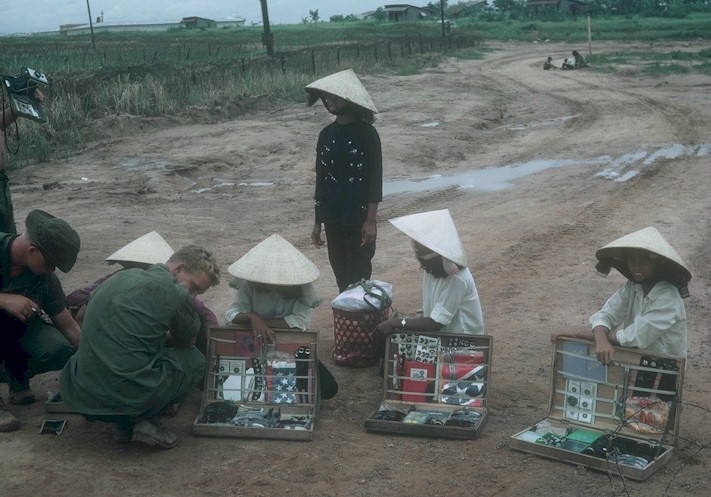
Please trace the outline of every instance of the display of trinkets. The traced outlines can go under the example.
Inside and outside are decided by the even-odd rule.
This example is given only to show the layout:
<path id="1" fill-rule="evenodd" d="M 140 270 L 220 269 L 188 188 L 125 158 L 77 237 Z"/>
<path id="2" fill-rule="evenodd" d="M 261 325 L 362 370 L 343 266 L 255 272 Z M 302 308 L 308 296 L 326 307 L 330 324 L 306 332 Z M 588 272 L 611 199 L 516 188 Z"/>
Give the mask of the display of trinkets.
<path id="1" fill-rule="evenodd" d="M 281 409 L 272 407 L 258 407 L 239 405 L 228 401 L 211 403 L 204 409 L 200 422 L 207 424 L 222 424 L 226 426 L 234 426 L 256 428 L 308 429 L 311 424 L 311 416 L 307 415 L 282 414 Z"/>
<path id="2" fill-rule="evenodd" d="M 229 437 L 286 439 L 291 440 L 312 440 L 318 404 L 318 369 L 316 355 L 316 333 L 285 330 L 276 330 L 276 343 L 267 345 L 255 342 L 253 330 L 241 327 L 232 326 L 228 327 L 211 327 L 208 333 L 208 371 L 205 382 L 201 407 L 193 425 L 193 432 L 198 435 Z"/>
<path id="3" fill-rule="evenodd" d="M 572 338 L 559 338 L 555 346 L 552 371 L 549 415 L 534 426 L 511 437 L 512 448 L 570 463 L 605 471 L 611 471 L 636 480 L 645 480 L 668 462 L 674 453 L 679 424 L 679 408 L 683 385 L 684 359 L 660 355 L 654 356 L 636 349 L 616 347 L 614 362 L 606 366 L 597 361 L 594 342 Z"/>
<path id="4" fill-rule="evenodd" d="M 486 417 L 486 393 L 489 376 L 492 340 L 490 336 L 480 335 L 425 333 L 398 333 L 392 335 L 386 344 L 384 375 L 385 390 L 382 405 L 365 422 L 366 429 L 373 431 L 454 438 L 474 438 Z"/>

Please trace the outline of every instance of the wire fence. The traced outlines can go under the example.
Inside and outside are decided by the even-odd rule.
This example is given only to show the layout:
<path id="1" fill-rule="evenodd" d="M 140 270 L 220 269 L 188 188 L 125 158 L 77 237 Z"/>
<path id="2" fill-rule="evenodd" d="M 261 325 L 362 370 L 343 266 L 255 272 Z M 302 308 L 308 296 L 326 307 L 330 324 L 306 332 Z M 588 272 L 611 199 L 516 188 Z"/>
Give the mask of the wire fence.
<path id="1" fill-rule="evenodd" d="M 108 115 L 126 114 L 150 117 L 182 115 L 196 107 L 221 109 L 213 115 L 225 118 L 240 114 L 250 107 L 250 102 L 266 97 L 297 101 L 304 98 L 303 86 L 317 77 L 351 67 L 358 73 L 387 72 L 419 64 L 421 59 L 433 60 L 456 49 L 479 47 L 482 41 L 473 36 L 430 36 L 422 34 L 392 37 L 353 42 L 327 42 L 314 46 L 291 44 L 288 50 L 278 50 L 274 56 L 263 56 L 261 44 L 251 41 L 205 43 L 168 41 L 164 43 L 148 38 L 142 43 L 105 40 L 94 51 L 72 40 L 54 43 L 35 40 L 20 43 L 0 42 L 0 74 L 16 74 L 23 67 L 30 67 L 46 74 L 50 81 L 44 106 L 49 119 L 45 125 L 26 126 L 18 154 L 12 157 L 13 166 L 49 158 L 54 150 L 73 146 L 98 137 L 92 125 L 93 119 Z"/>

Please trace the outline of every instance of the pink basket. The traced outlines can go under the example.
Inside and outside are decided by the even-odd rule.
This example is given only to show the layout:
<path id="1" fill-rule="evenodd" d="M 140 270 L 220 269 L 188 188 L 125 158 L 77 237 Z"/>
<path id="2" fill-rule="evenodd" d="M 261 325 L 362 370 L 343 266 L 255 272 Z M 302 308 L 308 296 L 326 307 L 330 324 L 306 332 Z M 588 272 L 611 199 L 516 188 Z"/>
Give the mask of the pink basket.
<path id="1" fill-rule="evenodd" d="M 390 313 L 389 307 L 381 312 L 368 310 L 356 311 L 346 311 L 333 308 L 334 320 L 334 343 L 333 358 L 336 365 L 355 367 L 368 367 L 378 363 L 382 354 L 382 347 L 375 331 L 376 326 L 381 322 L 387 319 Z"/>

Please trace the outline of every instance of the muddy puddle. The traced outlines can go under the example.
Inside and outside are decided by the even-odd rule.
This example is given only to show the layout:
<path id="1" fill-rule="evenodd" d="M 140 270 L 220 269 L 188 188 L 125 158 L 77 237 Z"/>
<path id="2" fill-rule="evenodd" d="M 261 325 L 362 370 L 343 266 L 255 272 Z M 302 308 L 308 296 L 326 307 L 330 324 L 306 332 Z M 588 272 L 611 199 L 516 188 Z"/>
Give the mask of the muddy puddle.
<path id="1" fill-rule="evenodd" d="M 635 177 L 645 168 L 662 159 L 673 160 L 688 157 L 699 157 L 711 155 L 711 144 L 693 145 L 672 144 L 661 146 L 643 146 L 637 150 L 618 157 L 603 156 L 591 159 L 540 159 L 518 164 L 488 167 L 480 169 L 464 171 L 449 175 L 431 175 L 426 177 L 388 181 L 383 184 L 383 194 L 412 193 L 445 189 L 454 187 L 467 190 L 482 192 L 501 190 L 511 188 L 515 185 L 515 181 L 545 170 L 567 167 L 587 167 L 596 166 L 602 168 L 595 172 L 595 176 L 619 182 L 623 182 Z"/>
<path id="2" fill-rule="evenodd" d="M 523 163 L 495 166 L 466 170 L 448 175 L 437 174 L 426 176 L 386 181 L 383 186 L 383 194 L 414 193 L 452 188 L 456 188 L 478 192 L 489 192 L 513 188 L 517 181 L 533 174 L 547 170 L 572 167 L 595 168 L 594 176 L 618 182 L 625 182 L 635 177 L 646 168 L 660 160 L 677 160 L 689 157 L 711 156 L 711 144 L 692 145 L 676 144 L 666 145 L 642 145 L 638 149 L 616 157 L 604 156 L 587 159 L 538 159 Z M 261 188 L 277 186 L 283 186 L 285 182 L 276 182 L 258 180 L 240 181 L 235 179 L 210 177 L 194 178 L 185 177 L 184 173 L 196 169 L 195 165 L 175 164 L 163 159 L 123 159 L 113 167 L 133 171 L 154 171 L 172 174 L 184 181 L 183 189 L 199 194 L 211 192 L 231 190 L 238 187 L 251 188 Z M 566 116 L 556 121 L 574 118 L 576 116 Z M 425 125 L 435 125 L 432 122 Z"/>

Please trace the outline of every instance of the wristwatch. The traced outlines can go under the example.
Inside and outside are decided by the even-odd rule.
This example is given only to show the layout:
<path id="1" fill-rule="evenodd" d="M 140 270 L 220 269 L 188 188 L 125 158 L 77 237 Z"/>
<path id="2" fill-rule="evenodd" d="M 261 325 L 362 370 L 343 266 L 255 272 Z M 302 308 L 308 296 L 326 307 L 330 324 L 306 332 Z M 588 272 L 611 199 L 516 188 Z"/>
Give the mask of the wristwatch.
<path id="1" fill-rule="evenodd" d="M 404 332 L 405 330 L 406 323 L 407 321 L 405 317 L 404 316 L 403 319 L 401 321 L 401 327 Z"/>

